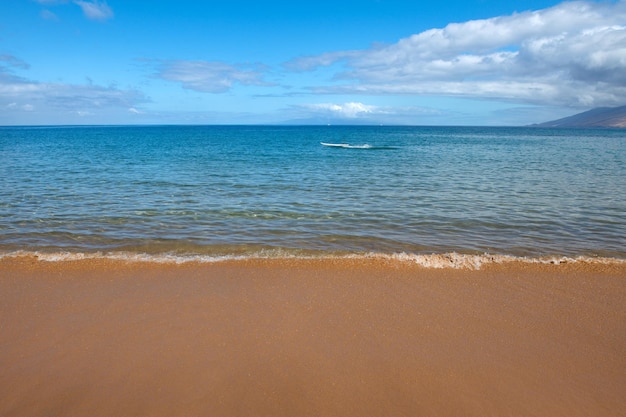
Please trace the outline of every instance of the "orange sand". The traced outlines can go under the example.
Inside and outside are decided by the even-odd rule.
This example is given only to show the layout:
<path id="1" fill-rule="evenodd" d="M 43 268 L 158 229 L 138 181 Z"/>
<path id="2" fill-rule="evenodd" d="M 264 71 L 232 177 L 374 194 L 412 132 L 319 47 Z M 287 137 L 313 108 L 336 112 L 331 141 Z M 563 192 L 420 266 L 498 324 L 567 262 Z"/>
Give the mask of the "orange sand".
<path id="1" fill-rule="evenodd" d="M 427 269 L 405 263 L 377 260 L 253 260 L 207 264 L 165 265 L 104 260 L 42 262 L 26 257 L 0 260 L 0 416 L 361 416 L 626 416 L 626 265 L 534 265 L 524 264 L 490 265 L 479 271 Z"/>

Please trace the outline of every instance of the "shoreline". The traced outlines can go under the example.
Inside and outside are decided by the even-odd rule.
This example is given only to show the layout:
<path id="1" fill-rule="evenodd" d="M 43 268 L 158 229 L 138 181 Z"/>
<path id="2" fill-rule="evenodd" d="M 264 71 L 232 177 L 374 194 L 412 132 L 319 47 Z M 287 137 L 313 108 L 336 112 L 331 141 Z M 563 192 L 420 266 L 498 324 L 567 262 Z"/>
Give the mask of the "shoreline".
<path id="1" fill-rule="evenodd" d="M 334 416 L 415 415 L 457 415 L 618 416 L 626 413 L 626 359 L 623 354 L 626 347 L 626 263 L 569 262 L 560 264 L 519 262 L 485 263 L 478 268 L 429 268 L 410 262 L 385 258 L 279 258 L 231 259 L 210 263 L 162 263 L 101 258 L 41 262 L 31 255 L 0 258 L 0 370 L 0 415 L 22 416 L 43 415 L 85 416 L 149 415 L 153 416 L 312 415 Z"/>
<path id="2" fill-rule="evenodd" d="M 34 250 L 0 251 L 0 261 L 23 260 L 43 262 L 72 262 L 92 260 L 101 260 L 115 262 L 167 264 L 207 264 L 227 262 L 240 262 L 264 260 L 283 261 L 323 261 L 328 262 L 343 261 L 361 261 L 366 262 L 377 261 L 420 266 L 425 268 L 444 269 L 480 269 L 484 266 L 497 265 L 531 264 L 546 265 L 577 264 L 589 265 L 626 266 L 626 258 L 598 256 L 588 256 L 580 255 L 574 256 L 562 255 L 524 256 L 502 254 L 449 252 L 445 253 L 424 253 L 344 252 L 308 251 L 277 249 L 263 249 L 256 251 L 229 254 L 157 253 L 122 251 L 42 251 Z"/>

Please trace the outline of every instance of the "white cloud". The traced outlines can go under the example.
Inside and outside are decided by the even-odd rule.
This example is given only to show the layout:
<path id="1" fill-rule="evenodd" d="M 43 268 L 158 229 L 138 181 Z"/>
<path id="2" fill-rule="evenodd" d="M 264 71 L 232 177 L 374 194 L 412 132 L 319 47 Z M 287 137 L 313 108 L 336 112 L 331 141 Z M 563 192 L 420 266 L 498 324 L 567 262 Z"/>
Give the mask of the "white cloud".
<path id="1" fill-rule="evenodd" d="M 286 122 L 311 123 L 315 124 L 319 123 L 394 124 L 402 125 L 413 124 L 418 124 L 427 118 L 431 120 L 440 118 L 445 115 L 437 109 L 412 106 L 379 106 L 366 104 L 359 102 L 346 102 L 344 103 L 311 103 L 292 106 L 284 111 L 285 115 L 292 118 Z"/>
<path id="2" fill-rule="evenodd" d="M 113 108 L 127 109 L 133 107 L 137 104 L 148 101 L 142 93 L 131 89 L 124 90 L 113 86 L 106 87 L 93 84 L 79 84 L 43 83 L 29 80 L 13 74 L 11 70 L 15 68 L 28 69 L 28 64 L 12 56 L 4 55 L 0 57 L 0 107 L 12 112 L 24 112 L 67 113 L 72 112 L 86 114 Z"/>
<path id="3" fill-rule="evenodd" d="M 31 104 L 28 103 L 20 105 L 19 106 L 17 102 L 12 102 L 5 105 L 4 106 L 5 109 L 13 111 L 19 111 L 30 112 L 35 110 L 35 106 Z"/>
<path id="4" fill-rule="evenodd" d="M 113 107 L 129 108 L 131 104 L 147 101 L 141 93 L 134 90 L 123 90 L 113 87 L 105 87 L 94 85 L 84 85 L 53 83 L 40 83 L 23 80 L 11 82 L 0 82 L 0 100 L 7 100 L 11 103 L 34 102 L 40 103 L 39 107 L 43 107 L 69 110 L 86 109 L 99 109 Z"/>
<path id="5" fill-rule="evenodd" d="M 350 118 L 354 118 L 366 115 L 370 115 L 375 113 L 379 113 L 382 111 L 378 107 L 357 102 L 349 102 L 341 104 L 325 103 L 307 104 L 302 106 L 316 113 L 324 113 L 339 117 Z"/>
<path id="6" fill-rule="evenodd" d="M 112 18 L 114 14 L 112 10 L 108 5 L 106 1 L 92 0 L 94 1 L 79 0 L 75 0 L 74 3 L 80 7 L 87 18 L 95 20 L 106 20 Z"/>
<path id="7" fill-rule="evenodd" d="M 297 59 L 287 64 L 290 68 L 298 70 L 312 70 L 316 67 L 342 63 L 344 70 L 335 74 L 335 81 L 346 81 L 345 85 L 311 88 L 316 93 L 389 94 L 430 94 L 499 99 L 544 104 L 590 106 L 623 104 L 626 100 L 626 1 L 622 0 L 615 3 L 601 2 L 566 2 L 551 8 L 486 19 L 451 24 L 442 29 L 433 29 L 404 38 L 394 44 L 361 51 L 341 51 Z"/>
<path id="8" fill-rule="evenodd" d="M 241 65 L 232 65 L 220 62 L 198 61 L 188 61 L 180 60 L 178 61 L 164 61 L 158 75 L 162 79 L 181 83 L 184 88 L 201 92 L 214 93 L 222 93 L 231 89 L 235 84 L 248 85 L 269 85 L 262 80 L 262 73 L 257 69 L 251 69 L 247 66 Z"/>

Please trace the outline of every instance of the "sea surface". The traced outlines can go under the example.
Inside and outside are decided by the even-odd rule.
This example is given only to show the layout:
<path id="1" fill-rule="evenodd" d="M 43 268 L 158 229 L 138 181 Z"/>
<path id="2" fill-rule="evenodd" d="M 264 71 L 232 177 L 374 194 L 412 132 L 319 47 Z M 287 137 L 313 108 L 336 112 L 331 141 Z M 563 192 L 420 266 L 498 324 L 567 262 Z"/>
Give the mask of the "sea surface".
<path id="1" fill-rule="evenodd" d="M 185 259 L 272 256 L 416 256 L 432 254 L 449 254 L 535 258 L 572 257 L 626 259 L 626 130 L 576 130 L 531 128 L 336 126 L 95 126 L 87 127 L 0 127 L 0 255 L 11 256 L 16 253 L 59 254 L 98 256 L 146 256 Z"/>

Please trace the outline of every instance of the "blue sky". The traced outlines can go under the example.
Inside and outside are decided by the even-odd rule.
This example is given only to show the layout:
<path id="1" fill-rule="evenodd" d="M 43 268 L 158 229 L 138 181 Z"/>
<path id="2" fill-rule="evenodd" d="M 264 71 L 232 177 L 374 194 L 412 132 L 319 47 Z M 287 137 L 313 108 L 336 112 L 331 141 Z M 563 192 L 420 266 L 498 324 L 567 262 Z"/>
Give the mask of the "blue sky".
<path id="1" fill-rule="evenodd" d="M 0 1 L 0 125 L 95 124 L 301 124 L 522 125 L 563 117 L 595 107 L 626 105 L 626 0 L 565 2 L 542 0 L 506 2 L 499 0 L 440 0 L 433 2 L 386 0 L 247 1 L 131 0 L 4 0 Z"/>

